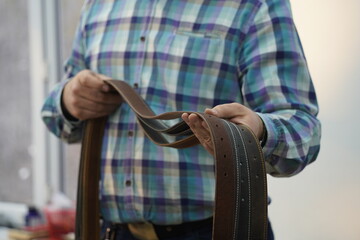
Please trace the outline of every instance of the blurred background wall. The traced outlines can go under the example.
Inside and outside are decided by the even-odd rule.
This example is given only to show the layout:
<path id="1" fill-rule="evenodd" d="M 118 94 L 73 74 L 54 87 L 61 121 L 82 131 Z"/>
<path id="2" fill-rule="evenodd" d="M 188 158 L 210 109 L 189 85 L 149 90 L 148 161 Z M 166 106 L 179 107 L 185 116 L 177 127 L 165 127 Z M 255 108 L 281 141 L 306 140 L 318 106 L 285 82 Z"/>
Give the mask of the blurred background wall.
<path id="1" fill-rule="evenodd" d="M 32 0 L 0 0 L 0 111 L 0 202 L 16 202 L 29 204 L 33 204 L 33 183 L 32 160 L 33 147 L 31 135 L 32 134 L 31 125 L 31 110 L 30 58 L 29 54 L 30 50 L 30 31 L 39 31 L 39 29 L 29 29 L 29 5 L 32 4 Z M 59 49 L 61 59 L 64 61 L 70 52 L 74 33 L 79 17 L 81 8 L 83 1 L 62 0 L 58 2 L 59 10 L 60 45 Z M 74 145 L 68 146 L 64 145 L 64 160 L 61 164 L 64 169 L 64 185 L 63 189 L 70 198 L 75 199 L 77 175 L 79 145 Z M 44 188 L 49 187 L 44 183 Z M 50 0 L 41 0 L 44 2 Z"/>
<path id="2" fill-rule="evenodd" d="M 276 238 L 282 240 L 324 239 L 329 240 L 356 240 L 360 239 L 360 222 L 357 218 L 360 214 L 360 149 L 359 145 L 360 125 L 360 112 L 358 108 L 360 83 L 360 14 L 360 0 L 291 0 L 295 20 L 305 51 L 318 96 L 323 132 L 321 151 L 317 161 L 312 164 L 301 173 L 291 178 L 269 178 L 269 193 L 272 199 L 269 211 Z M 30 105 L 29 32 L 37 29 L 27 29 L 28 14 L 27 10 L 28 0 L 0 0 L 0 154 L 0 202 L 13 202 L 31 204 L 33 200 L 32 172 L 30 115 L 32 111 Z M 60 15 L 61 37 L 60 51 L 63 59 L 69 54 L 73 35 L 78 19 L 82 1 L 60 0 Z M 64 191 L 71 199 L 75 199 L 79 145 L 64 146 Z"/>
<path id="3" fill-rule="evenodd" d="M 323 133 L 320 154 L 317 160 L 297 176 L 286 179 L 279 179 L 269 178 L 269 193 L 272 197 L 273 201 L 269 208 L 270 214 L 278 239 L 283 240 L 323 239 L 330 240 L 350 239 L 355 240 L 360 239 L 360 173 L 360 150 L 358 137 L 360 133 L 360 111 L 358 105 L 360 101 L 360 43 L 360 0 L 291 0 L 294 16 L 307 58 L 317 92 L 320 106 L 320 118 L 322 122 Z"/>
<path id="4" fill-rule="evenodd" d="M 9 201 L 7 200 L 30 202 L 32 198 L 31 167 L 31 158 L 29 154 L 29 148 L 31 144 L 31 130 L 29 127 L 29 117 L 31 113 L 30 102 L 29 59 L 29 47 L 27 23 L 27 7 L 26 0 L 0 0 L 0 106 L 0 201 Z"/>

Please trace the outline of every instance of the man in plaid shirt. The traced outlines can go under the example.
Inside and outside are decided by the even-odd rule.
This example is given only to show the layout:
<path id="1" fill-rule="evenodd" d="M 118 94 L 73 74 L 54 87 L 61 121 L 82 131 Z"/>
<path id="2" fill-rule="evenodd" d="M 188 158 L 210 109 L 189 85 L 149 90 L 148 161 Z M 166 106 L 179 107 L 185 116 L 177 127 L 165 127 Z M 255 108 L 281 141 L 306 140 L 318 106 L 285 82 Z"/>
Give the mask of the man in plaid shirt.
<path id="1" fill-rule="evenodd" d="M 308 164 L 315 160 L 319 151 L 321 128 L 317 118 L 318 108 L 316 96 L 303 51 L 294 25 L 289 0 L 121 0 L 87 0 L 83 7 L 71 54 L 65 65 L 65 78 L 56 86 L 44 103 L 42 117 L 48 128 L 59 137 L 68 142 L 80 141 L 84 120 L 109 115 L 103 142 L 100 192 L 101 196 L 101 214 L 107 227 L 117 222 L 116 239 L 135 239 L 126 224 L 143 222 L 150 223 L 157 229 L 164 228 L 169 234 L 158 238 L 163 239 L 211 239 L 211 219 L 213 212 L 215 183 L 211 141 L 207 130 L 197 116 L 184 114 L 183 118 L 197 135 L 202 145 L 182 150 L 158 147 L 145 136 L 136 121 L 135 115 L 125 103 L 120 106 L 121 100 L 101 79 L 108 78 L 126 80 L 143 97 L 156 114 L 171 111 L 189 111 L 206 112 L 231 121 L 248 125 L 258 137 L 262 144 L 268 174 L 275 176 L 291 176 L 298 173 Z M 270 228 L 269 239 L 273 238 Z"/>

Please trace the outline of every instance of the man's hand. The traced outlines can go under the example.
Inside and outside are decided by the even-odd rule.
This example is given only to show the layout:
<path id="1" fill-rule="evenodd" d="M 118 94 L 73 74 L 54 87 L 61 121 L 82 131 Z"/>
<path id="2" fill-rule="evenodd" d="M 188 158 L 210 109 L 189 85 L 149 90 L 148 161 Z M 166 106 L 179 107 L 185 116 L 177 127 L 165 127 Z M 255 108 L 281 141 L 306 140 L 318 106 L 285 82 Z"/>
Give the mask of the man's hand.
<path id="1" fill-rule="evenodd" d="M 122 98 L 117 94 L 111 91 L 111 87 L 107 84 L 103 82 L 104 79 L 108 79 L 108 77 L 93 72 L 89 70 L 84 70 L 79 73 L 65 85 L 62 95 L 62 103 L 63 109 L 75 118 L 80 120 L 84 120 L 104 116 L 110 114 L 118 107 L 122 100 Z"/>
<path id="2" fill-rule="evenodd" d="M 250 109 L 238 103 L 231 103 L 229 104 L 224 104 L 213 107 L 215 108 L 205 110 L 205 113 L 221 118 L 226 119 L 236 124 L 241 124 L 245 125 L 251 129 L 259 139 L 263 136 L 264 127 L 261 118 L 254 112 Z M 191 114 L 183 113 L 182 118 L 189 126 L 206 150 L 214 156 L 214 148 L 212 142 L 210 133 L 208 128 L 204 121 L 195 114 Z"/>

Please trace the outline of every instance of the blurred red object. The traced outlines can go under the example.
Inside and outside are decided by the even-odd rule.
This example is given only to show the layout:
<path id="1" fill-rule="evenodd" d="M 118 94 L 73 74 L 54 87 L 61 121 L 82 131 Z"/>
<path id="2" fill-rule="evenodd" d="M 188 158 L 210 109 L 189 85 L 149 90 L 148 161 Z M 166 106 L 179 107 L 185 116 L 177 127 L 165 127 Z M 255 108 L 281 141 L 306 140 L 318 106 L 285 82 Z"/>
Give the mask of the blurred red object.
<path id="1" fill-rule="evenodd" d="M 75 209 L 59 209 L 45 208 L 44 212 L 47 220 L 48 226 L 49 235 L 51 240 L 61 240 L 63 239 L 63 235 L 74 232 L 75 230 L 75 221 L 76 213 Z"/>

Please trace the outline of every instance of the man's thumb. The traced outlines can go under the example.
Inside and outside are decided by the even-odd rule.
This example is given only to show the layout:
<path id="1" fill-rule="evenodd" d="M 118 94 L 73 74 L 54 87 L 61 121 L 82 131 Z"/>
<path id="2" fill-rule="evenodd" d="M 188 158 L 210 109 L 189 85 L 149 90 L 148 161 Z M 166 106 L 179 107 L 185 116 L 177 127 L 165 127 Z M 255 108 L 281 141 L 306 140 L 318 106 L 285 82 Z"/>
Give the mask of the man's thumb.
<path id="1" fill-rule="evenodd" d="M 217 117 L 221 117 L 219 116 L 219 112 L 215 109 L 215 107 L 211 109 L 210 108 L 206 108 L 205 111 L 206 114 L 212 115 Z"/>

